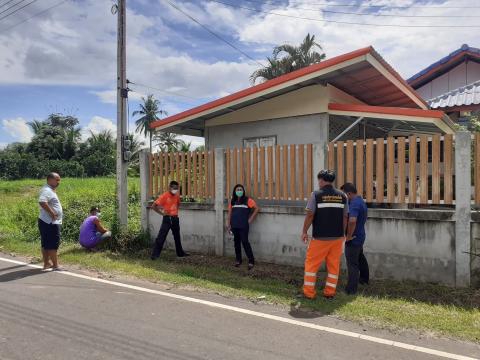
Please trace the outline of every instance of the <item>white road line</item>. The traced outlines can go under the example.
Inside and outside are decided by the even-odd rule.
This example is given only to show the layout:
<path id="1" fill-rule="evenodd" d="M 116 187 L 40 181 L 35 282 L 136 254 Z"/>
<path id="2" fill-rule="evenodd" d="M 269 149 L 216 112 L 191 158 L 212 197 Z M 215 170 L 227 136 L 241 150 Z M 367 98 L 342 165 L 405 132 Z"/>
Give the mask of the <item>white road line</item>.
<path id="1" fill-rule="evenodd" d="M 199 304 L 243 314 L 267 319 L 302 327 L 309 328 L 325 332 L 349 337 L 376 343 L 437 356 L 450 359 L 461 360 L 479 360 L 474 358 L 466 356 L 445 352 L 433 349 L 409 344 L 367 335 L 314 324 L 259 312 L 223 304 L 170 293 L 146 288 L 122 283 L 88 276 L 67 271 L 61 271 L 60 274 L 111 285 L 138 291 L 162 296 Z M 34 268 L 41 268 L 41 266 L 10 259 L 0 257 L 1 261 L 22 265 Z"/>

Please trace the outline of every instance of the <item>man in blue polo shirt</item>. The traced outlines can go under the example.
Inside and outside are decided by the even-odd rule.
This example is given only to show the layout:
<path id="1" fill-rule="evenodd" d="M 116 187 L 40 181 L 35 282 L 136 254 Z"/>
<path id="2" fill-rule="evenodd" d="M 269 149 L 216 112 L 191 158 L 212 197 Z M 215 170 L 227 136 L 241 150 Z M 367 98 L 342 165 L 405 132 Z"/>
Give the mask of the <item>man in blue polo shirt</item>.
<path id="1" fill-rule="evenodd" d="M 348 283 L 345 290 L 350 296 L 357 292 L 358 284 L 368 284 L 369 280 L 369 270 L 368 263 L 363 252 L 363 246 L 366 238 L 365 225 L 367 218 L 367 207 L 362 197 L 357 194 L 357 190 L 354 184 L 350 183 L 345 183 L 340 189 L 347 195 L 349 202 L 349 218 L 348 222 L 345 249 L 345 256 L 347 261 L 348 277 Z"/>

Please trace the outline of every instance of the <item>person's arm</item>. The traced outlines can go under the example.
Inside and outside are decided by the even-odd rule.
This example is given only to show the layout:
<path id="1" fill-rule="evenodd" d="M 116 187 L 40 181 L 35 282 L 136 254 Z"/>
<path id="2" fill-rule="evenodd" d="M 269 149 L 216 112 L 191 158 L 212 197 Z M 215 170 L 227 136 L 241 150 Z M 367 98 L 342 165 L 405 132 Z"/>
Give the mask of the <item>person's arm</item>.
<path id="1" fill-rule="evenodd" d="M 305 217 L 302 233 L 302 239 L 304 243 L 307 243 L 308 241 L 308 233 L 307 235 L 308 230 L 312 224 L 314 218 L 314 214 L 312 211 L 308 210 L 307 209 L 307 213 Z"/>
<path id="2" fill-rule="evenodd" d="M 162 195 L 156 200 L 155 201 L 152 206 L 152 210 L 153 210 L 157 213 L 163 216 L 165 215 L 165 212 L 163 207 L 164 203 L 164 196 Z"/>
<path id="3" fill-rule="evenodd" d="M 316 203 L 316 199 L 315 194 L 313 191 L 307 203 L 306 208 L 307 213 L 305 218 L 301 237 L 303 242 L 306 243 L 308 242 L 308 236 L 307 232 L 311 225 L 312 225 L 316 209 L 317 204 Z"/>
<path id="4" fill-rule="evenodd" d="M 161 206 L 156 203 L 154 203 L 152 207 L 152 211 L 153 210 L 157 213 L 163 216 L 165 214 L 162 206 Z"/>
<path id="5" fill-rule="evenodd" d="M 228 211 L 227 224 L 227 230 L 230 231 L 231 231 L 231 221 L 232 209 L 231 202 L 228 207 Z"/>
<path id="6" fill-rule="evenodd" d="M 249 204 L 254 211 L 253 212 L 250 216 L 248 220 L 249 225 L 250 224 L 254 221 L 260 210 L 260 209 L 257 205 L 255 201 L 252 200 L 254 199 L 249 199 L 250 204 Z"/>
<path id="7" fill-rule="evenodd" d="M 356 227 L 357 219 L 356 217 L 350 217 L 348 220 L 348 230 L 346 236 L 346 241 L 350 241 L 353 239 L 353 235 L 355 231 Z"/>
<path id="8" fill-rule="evenodd" d="M 103 227 L 99 219 L 97 218 L 93 221 L 96 226 L 97 231 L 103 234 L 107 232 L 108 230 Z"/>
<path id="9" fill-rule="evenodd" d="M 54 222 L 57 218 L 57 215 L 55 211 L 51 209 L 47 202 L 39 202 L 39 204 L 51 217 Z"/>
<path id="10" fill-rule="evenodd" d="M 344 210 L 343 217 L 343 222 L 344 234 L 346 237 L 347 233 L 347 229 L 350 209 L 349 204 L 348 197 L 347 199 L 346 195 L 343 195 L 345 200 Z"/>

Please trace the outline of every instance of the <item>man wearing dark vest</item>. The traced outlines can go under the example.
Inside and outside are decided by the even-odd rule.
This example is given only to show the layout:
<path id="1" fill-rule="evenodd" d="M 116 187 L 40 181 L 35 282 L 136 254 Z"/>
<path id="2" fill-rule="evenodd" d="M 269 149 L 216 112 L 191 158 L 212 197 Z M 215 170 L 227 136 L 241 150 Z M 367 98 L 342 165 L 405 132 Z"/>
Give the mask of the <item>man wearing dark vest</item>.
<path id="1" fill-rule="evenodd" d="M 315 285 L 318 271 L 324 260 L 326 260 L 327 270 L 327 277 L 323 294 L 325 298 L 331 299 L 335 296 L 340 268 L 340 261 L 343 250 L 343 245 L 345 241 L 345 233 L 348 217 L 348 203 L 346 195 L 332 186 L 335 179 L 335 173 L 330 170 L 321 170 L 317 176 L 320 190 L 313 192 L 307 204 L 307 214 L 305 218 L 302 235 L 302 240 L 307 244 L 309 239 L 307 233 L 309 228 L 313 224 L 312 238 L 308 246 L 305 262 L 305 268 L 303 292 L 305 297 L 312 299 L 316 296 Z"/>

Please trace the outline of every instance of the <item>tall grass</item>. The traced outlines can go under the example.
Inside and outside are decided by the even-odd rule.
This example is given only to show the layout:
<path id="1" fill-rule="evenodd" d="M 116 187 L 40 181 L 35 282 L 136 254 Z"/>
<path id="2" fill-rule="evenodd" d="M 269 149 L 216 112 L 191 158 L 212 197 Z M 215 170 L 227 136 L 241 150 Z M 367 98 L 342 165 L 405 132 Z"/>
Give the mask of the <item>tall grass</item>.
<path id="1" fill-rule="evenodd" d="M 140 221 L 140 186 L 138 178 L 130 178 L 128 187 L 129 221 L 128 231 L 120 233 L 115 215 L 116 207 L 116 186 L 114 178 L 88 178 L 84 179 L 64 178 L 57 191 L 64 210 L 64 217 L 62 227 L 62 243 L 66 244 L 78 242 L 80 224 L 87 217 L 91 206 L 100 206 L 102 215 L 101 220 L 105 227 L 113 231 L 113 239 L 104 245 L 111 250 L 122 252 L 134 251 L 144 247 L 148 244 L 148 236 L 142 233 Z M 21 246 L 28 247 L 39 244 L 40 238 L 36 223 L 39 211 L 38 198 L 38 192 L 45 182 L 41 180 L 20 180 L 18 181 L 0 181 L 0 244 L 5 241 L 17 243 Z"/>

